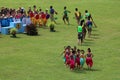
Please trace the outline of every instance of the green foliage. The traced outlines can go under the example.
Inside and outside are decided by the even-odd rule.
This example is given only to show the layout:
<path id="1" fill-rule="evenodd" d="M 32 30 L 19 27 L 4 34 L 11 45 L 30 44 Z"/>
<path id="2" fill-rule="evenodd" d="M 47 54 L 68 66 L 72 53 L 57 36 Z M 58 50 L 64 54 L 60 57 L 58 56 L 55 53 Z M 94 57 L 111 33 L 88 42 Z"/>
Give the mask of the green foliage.
<path id="1" fill-rule="evenodd" d="M 26 28 L 27 35 L 38 35 L 37 26 L 33 25 L 35 24 L 29 24 L 31 25 L 27 25 Z"/>
<path id="2" fill-rule="evenodd" d="M 51 23 L 50 28 L 54 28 L 54 25 L 52 24 Z"/>
<path id="3" fill-rule="evenodd" d="M 55 23 L 54 22 L 50 22 L 49 25 L 50 30 L 51 32 L 55 32 L 54 27 L 55 29 Z"/>
<path id="4" fill-rule="evenodd" d="M 11 28 L 10 30 L 10 34 L 16 34 L 17 33 L 17 29 L 15 28 Z"/>

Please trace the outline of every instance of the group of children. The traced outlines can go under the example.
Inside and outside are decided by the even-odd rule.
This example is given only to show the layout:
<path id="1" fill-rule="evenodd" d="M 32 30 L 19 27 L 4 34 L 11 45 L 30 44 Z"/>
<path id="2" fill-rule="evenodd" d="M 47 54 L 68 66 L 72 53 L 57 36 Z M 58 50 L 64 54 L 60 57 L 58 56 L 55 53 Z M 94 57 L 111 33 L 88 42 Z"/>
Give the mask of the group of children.
<path id="1" fill-rule="evenodd" d="M 88 33 L 88 37 L 92 36 L 91 35 L 92 29 L 93 24 L 96 28 L 97 27 L 92 17 L 92 15 L 87 11 L 89 10 L 85 10 L 85 13 L 83 14 L 77 9 L 79 8 L 75 8 L 74 16 L 76 17 L 74 17 L 76 20 L 78 25 L 77 29 L 78 35 L 78 45 L 82 44 L 84 39 L 85 39 L 86 35 L 86 33 Z M 71 13 L 71 11 L 67 10 L 67 9 L 66 5 L 64 8 L 63 15 L 63 21 L 65 24 L 67 24 L 65 23 L 70 24 L 69 19 L 69 13 Z"/>
<path id="2" fill-rule="evenodd" d="M 75 8 L 75 12 L 76 10 L 75 15 L 78 25 L 77 29 L 78 35 L 78 45 L 83 43 L 84 38 L 85 39 L 87 31 L 88 33 L 88 37 L 92 36 L 91 35 L 92 29 L 93 23 L 95 27 L 97 27 L 94 21 L 93 20 L 92 16 L 91 15 L 88 11 L 89 10 L 85 10 L 85 14 L 84 15 L 80 15 L 82 14 L 78 11 L 78 8 Z"/>
<path id="3" fill-rule="evenodd" d="M 64 63 L 68 68 L 69 66 L 70 70 L 74 70 L 76 68 L 83 69 L 83 68 L 85 61 L 88 67 L 88 69 L 92 69 L 91 68 L 93 65 L 93 59 L 92 61 L 93 55 L 90 48 L 88 48 L 86 53 L 86 55 L 84 50 L 77 49 L 76 47 L 72 48 L 70 47 L 72 46 L 69 46 L 65 47 L 63 54 L 64 59 Z"/>

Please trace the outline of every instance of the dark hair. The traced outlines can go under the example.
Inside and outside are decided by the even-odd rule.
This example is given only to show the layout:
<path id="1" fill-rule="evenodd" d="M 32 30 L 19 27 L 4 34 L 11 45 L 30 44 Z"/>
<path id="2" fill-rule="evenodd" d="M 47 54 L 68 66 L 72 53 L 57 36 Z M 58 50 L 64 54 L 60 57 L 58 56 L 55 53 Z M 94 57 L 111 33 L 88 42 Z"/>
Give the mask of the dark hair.
<path id="1" fill-rule="evenodd" d="M 53 8 L 53 6 L 50 6 L 50 8 Z"/>
<path id="2" fill-rule="evenodd" d="M 91 16 L 90 14 L 88 17 L 88 20 L 90 20 Z"/>
<path id="3" fill-rule="evenodd" d="M 72 54 L 76 54 L 77 53 L 73 50 L 72 49 Z"/>
<path id="4" fill-rule="evenodd" d="M 75 8 L 75 11 L 78 11 L 78 8 Z"/>
<path id="5" fill-rule="evenodd" d="M 81 51 L 79 50 L 81 49 L 77 49 L 77 52 Z"/>
<path id="6" fill-rule="evenodd" d="M 83 19 L 80 23 L 81 27 L 85 21 Z"/>
<path id="7" fill-rule="evenodd" d="M 74 59 L 72 54 L 70 57 L 72 59 Z"/>
<path id="8" fill-rule="evenodd" d="M 71 49 L 71 46 L 67 46 L 67 49 Z"/>
<path id="9" fill-rule="evenodd" d="M 74 46 L 74 50 L 75 49 L 78 47 Z"/>
<path id="10" fill-rule="evenodd" d="M 72 51 L 75 49 L 71 48 Z"/>
<path id="11" fill-rule="evenodd" d="M 33 5 L 33 8 L 36 8 L 36 5 Z"/>
<path id="12" fill-rule="evenodd" d="M 81 53 L 84 54 L 86 52 L 83 50 L 81 50 Z"/>
<path id="13" fill-rule="evenodd" d="M 85 10 L 85 13 L 89 12 L 87 11 L 89 10 Z"/>
<path id="14" fill-rule="evenodd" d="M 91 52 L 91 50 L 92 49 L 88 48 L 88 52 Z"/>
<path id="15" fill-rule="evenodd" d="M 64 6 L 64 10 L 65 9 L 68 7 Z"/>
<path id="16" fill-rule="evenodd" d="M 40 11 L 42 11 L 41 7 L 39 10 Z"/>

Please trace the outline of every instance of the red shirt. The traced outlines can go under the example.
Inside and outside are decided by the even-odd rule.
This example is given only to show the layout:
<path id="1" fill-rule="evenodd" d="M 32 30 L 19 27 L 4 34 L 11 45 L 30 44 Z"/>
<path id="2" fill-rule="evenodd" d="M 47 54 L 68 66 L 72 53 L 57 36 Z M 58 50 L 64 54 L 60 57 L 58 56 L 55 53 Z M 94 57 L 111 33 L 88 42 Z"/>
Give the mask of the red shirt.
<path id="1" fill-rule="evenodd" d="M 46 18 L 46 14 L 42 13 L 41 16 L 42 19 Z"/>
<path id="2" fill-rule="evenodd" d="M 34 17 L 34 13 L 32 12 L 31 11 L 29 15 L 31 16 L 29 17 Z"/>
<path id="3" fill-rule="evenodd" d="M 39 19 L 39 14 L 36 14 L 35 19 Z"/>

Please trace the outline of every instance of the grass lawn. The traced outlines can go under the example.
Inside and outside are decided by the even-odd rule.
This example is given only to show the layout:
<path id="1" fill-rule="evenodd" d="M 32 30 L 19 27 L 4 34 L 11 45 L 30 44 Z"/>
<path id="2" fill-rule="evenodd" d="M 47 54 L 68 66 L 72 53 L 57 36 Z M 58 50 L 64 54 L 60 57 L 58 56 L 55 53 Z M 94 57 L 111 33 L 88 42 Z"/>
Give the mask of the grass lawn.
<path id="1" fill-rule="evenodd" d="M 4 6 L 5 7 L 17 8 L 21 6 L 25 7 L 27 10 L 29 6 L 31 6 L 36 5 L 44 10 L 50 6 L 51 5 L 53 5 L 56 10 L 57 10 L 58 14 L 57 16 L 58 18 L 57 22 L 60 23 L 54 28 L 58 31 L 54 33 L 49 32 L 49 29 L 38 28 L 39 32 L 39 36 L 28 36 L 24 34 L 18 34 L 16 35 L 20 38 L 10 38 L 10 35 L 0 35 L 1 36 L 0 41 L 0 80 L 120 80 L 120 62 L 119 64 L 120 58 L 119 59 L 120 53 L 120 22 L 119 24 L 120 19 L 119 14 L 120 16 L 120 0 L 1 0 L 0 5 L 0 7 Z M 94 55 L 94 65 L 91 71 L 85 69 L 88 68 L 87 67 L 85 63 L 84 67 L 84 71 L 78 70 L 70 71 L 63 63 L 62 56 L 60 56 L 61 52 L 63 51 L 63 47 L 68 45 L 72 46 L 76 46 L 78 47 L 77 48 L 83 49 L 86 51 L 89 46 L 91 48 Z M 83 46 L 78 46 L 77 45 L 77 34 L 76 29 L 77 25 L 75 19 L 73 19 L 74 15 L 74 10 L 77 6 L 81 12 L 83 14 L 85 9 L 88 9 L 91 14 L 92 12 L 92 15 L 98 27 L 99 28 L 93 28 L 93 30 L 91 38 L 86 38 L 85 43 L 84 41 Z M 72 13 L 69 14 L 70 20 L 70 25 L 64 25 L 62 18 L 63 6 L 67 6 L 68 10 L 70 10 Z"/>

